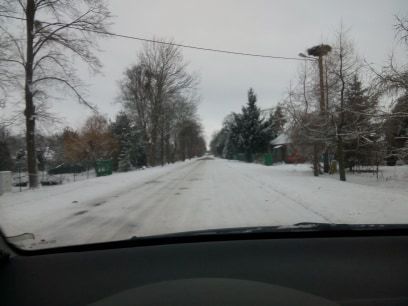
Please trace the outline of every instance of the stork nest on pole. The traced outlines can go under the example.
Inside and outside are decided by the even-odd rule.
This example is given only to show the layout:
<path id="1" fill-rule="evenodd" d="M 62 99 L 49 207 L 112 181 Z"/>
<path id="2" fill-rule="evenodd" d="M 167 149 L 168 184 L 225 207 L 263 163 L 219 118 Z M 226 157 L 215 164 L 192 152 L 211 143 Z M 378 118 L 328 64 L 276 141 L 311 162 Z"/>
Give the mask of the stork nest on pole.
<path id="1" fill-rule="evenodd" d="M 329 53 L 332 49 L 333 48 L 329 45 L 321 44 L 307 49 L 307 52 L 309 56 L 316 56 L 314 57 L 324 56 Z"/>

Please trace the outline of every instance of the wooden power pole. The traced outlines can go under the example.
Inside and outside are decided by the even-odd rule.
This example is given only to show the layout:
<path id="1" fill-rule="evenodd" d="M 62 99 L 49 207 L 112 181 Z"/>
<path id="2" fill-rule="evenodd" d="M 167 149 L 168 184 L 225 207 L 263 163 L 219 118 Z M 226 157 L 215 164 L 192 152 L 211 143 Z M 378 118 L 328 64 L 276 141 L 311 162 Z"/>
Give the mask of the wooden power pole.
<path id="1" fill-rule="evenodd" d="M 307 52 L 309 56 L 317 57 L 318 61 L 319 74 L 320 88 L 320 112 L 322 116 L 326 116 L 326 104 L 325 93 L 324 80 L 323 57 L 331 51 L 331 46 L 323 44 L 321 44 L 308 49 Z M 313 152 L 314 156 L 313 160 L 314 168 L 314 175 L 317 176 L 319 175 L 319 146 L 315 143 Z M 324 153 L 324 172 L 328 173 L 330 169 L 327 147 Z"/>

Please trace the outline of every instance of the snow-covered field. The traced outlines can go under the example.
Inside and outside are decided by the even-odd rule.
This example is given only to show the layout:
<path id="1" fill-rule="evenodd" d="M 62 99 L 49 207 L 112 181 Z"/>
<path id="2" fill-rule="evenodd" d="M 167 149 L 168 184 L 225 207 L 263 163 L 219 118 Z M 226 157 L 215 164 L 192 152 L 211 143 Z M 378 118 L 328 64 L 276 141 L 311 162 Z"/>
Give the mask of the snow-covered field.
<path id="1" fill-rule="evenodd" d="M 17 242 L 24 247 L 39 248 L 123 239 L 139 236 L 215 228 L 251 226 L 290 225 L 301 222 L 358 223 L 408 223 L 408 166 L 383 167 L 378 180 L 373 174 L 348 175 L 348 182 L 340 182 L 336 176 L 313 177 L 309 165 L 280 165 L 269 167 L 207 157 L 200 159 L 105 177 L 94 178 L 52 187 L 43 187 L 39 190 L 8 193 L 0 197 L 0 224 L 7 237 L 30 233 Z"/>

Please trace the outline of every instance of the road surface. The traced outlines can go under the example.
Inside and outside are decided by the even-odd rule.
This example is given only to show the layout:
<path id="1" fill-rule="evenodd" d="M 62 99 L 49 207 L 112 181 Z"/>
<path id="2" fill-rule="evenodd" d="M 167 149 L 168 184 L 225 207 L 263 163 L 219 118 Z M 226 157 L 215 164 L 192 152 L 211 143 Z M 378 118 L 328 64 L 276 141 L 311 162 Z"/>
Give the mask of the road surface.
<path id="1" fill-rule="evenodd" d="M 18 243 L 34 248 L 127 239 L 131 237 L 207 229 L 252 226 L 289 225 L 301 222 L 358 223 L 382 223 L 381 218 L 392 222 L 407 221 L 407 194 L 394 194 L 371 187 L 339 182 L 331 178 L 313 178 L 310 171 L 292 171 L 276 170 L 272 167 L 217 159 L 207 156 L 196 160 L 165 167 L 154 171 L 147 169 L 142 177 L 142 171 L 126 174 L 135 176 L 132 183 L 105 193 L 99 191 L 92 194 L 81 189 L 81 182 L 64 191 L 66 195 L 60 198 L 56 189 L 55 194 L 48 195 L 44 202 L 52 200 L 52 204 L 41 204 L 41 198 L 20 203 L 21 207 L 32 205 L 24 222 L 21 215 L 10 213 L 7 223 L 15 225 L 13 235 L 32 233 L 35 237 L 25 236 Z M 395 202 L 393 206 L 388 203 L 386 210 L 384 205 L 376 203 L 367 207 L 367 199 L 356 199 L 356 191 L 363 196 L 371 195 L 389 202 Z M 103 178 L 99 182 L 107 182 L 106 189 L 115 176 Z M 10 206 L 3 215 L 3 220 L 11 210 Z M 82 193 L 88 193 L 86 199 Z M 68 203 L 59 204 L 63 200 Z"/>

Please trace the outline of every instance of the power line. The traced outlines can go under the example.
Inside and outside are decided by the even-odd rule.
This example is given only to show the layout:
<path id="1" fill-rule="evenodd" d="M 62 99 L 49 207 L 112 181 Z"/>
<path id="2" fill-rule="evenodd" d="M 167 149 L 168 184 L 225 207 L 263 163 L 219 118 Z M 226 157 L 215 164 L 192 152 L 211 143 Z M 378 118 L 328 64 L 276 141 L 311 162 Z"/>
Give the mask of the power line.
<path id="1" fill-rule="evenodd" d="M 77 30 L 91 32 L 104 35 L 121 38 L 135 40 L 139 41 L 156 43 L 161 44 L 174 46 L 184 48 L 210 52 L 219 53 L 252 57 L 264 58 L 286 60 L 293 60 L 300 61 L 311 60 L 313 59 L 301 58 L 289 57 L 260 54 L 255 53 L 243 52 L 228 50 L 219 49 L 197 46 L 185 44 L 170 42 L 161 41 L 157 40 L 122 34 L 119 34 L 111 32 L 90 29 L 86 29 L 77 27 L 65 23 L 61 23 L 60 25 L 69 27 Z M 9 18 L 19 20 L 26 21 L 26 18 L 8 15 L 0 14 L 0 18 L 1 17 Z M 47 24 L 51 24 L 50 22 L 40 22 Z"/>

